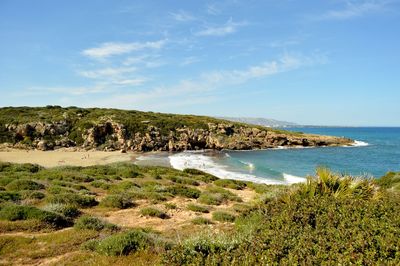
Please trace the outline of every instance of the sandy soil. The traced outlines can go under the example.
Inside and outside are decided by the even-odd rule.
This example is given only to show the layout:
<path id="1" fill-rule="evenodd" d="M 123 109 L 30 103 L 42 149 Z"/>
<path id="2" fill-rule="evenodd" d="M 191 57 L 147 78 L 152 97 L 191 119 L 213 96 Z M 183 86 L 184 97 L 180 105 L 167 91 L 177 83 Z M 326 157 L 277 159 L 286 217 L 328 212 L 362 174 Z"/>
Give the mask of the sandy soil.
<path id="1" fill-rule="evenodd" d="M 131 161 L 139 155 L 135 153 L 122 153 L 118 151 L 113 152 L 95 151 L 78 151 L 63 149 L 52 151 L 24 150 L 12 149 L 0 150 L 0 161 L 18 163 L 31 163 L 38 164 L 45 167 L 65 166 L 66 165 L 82 166 L 99 165 L 112 163 L 116 162 Z"/>

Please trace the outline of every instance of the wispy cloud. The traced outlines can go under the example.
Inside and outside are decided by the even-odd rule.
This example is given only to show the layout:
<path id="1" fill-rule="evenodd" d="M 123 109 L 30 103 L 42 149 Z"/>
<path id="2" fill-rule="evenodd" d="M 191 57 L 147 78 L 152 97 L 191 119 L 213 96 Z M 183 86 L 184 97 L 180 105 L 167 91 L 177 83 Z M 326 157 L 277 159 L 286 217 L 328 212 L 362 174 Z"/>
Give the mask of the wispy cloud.
<path id="1" fill-rule="evenodd" d="M 206 28 L 195 33 L 196 36 L 223 36 L 235 33 L 240 26 L 244 26 L 248 23 L 242 22 L 233 22 L 231 18 L 228 22 L 223 25 L 211 26 L 207 26 Z"/>
<path id="2" fill-rule="evenodd" d="M 220 11 L 216 6 L 216 4 L 209 4 L 207 5 L 206 6 L 206 12 L 211 15 L 217 15 L 221 12 Z"/>
<path id="3" fill-rule="evenodd" d="M 321 15 L 314 18 L 314 20 L 345 20 L 364 16 L 366 15 L 383 11 L 388 3 L 387 1 L 368 1 L 356 2 L 346 1 L 346 5 L 344 8 L 336 10 L 331 10 Z"/>
<path id="4" fill-rule="evenodd" d="M 120 76 L 127 73 L 131 73 L 135 71 L 137 69 L 133 67 L 125 67 L 113 68 L 109 67 L 101 69 L 95 70 L 81 71 L 77 71 L 79 75 L 85 77 L 95 79 L 103 78 L 116 77 Z"/>
<path id="5" fill-rule="evenodd" d="M 103 59 L 111 56 L 124 54 L 129 53 L 135 51 L 146 49 L 161 49 L 165 44 L 167 40 L 158 40 L 160 41 L 146 42 L 132 42 L 128 43 L 118 42 L 110 42 L 104 43 L 96 47 L 87 49 L 82 52 L 82 54 L 88 57 L 95 59 Z"/>
<path id="6" fill-rule="evenodd" d="M 309 56 L 285 54 L 276 60 L 265 62 L 258 65 L 251 66 L 245 69 L 237 70 L 223 70 L 204 73 L 195 79 L 187 79 L 179 81 L 176 85 L 170 86 L 161 86 L 149 90 L 124 94 L 117 94 L 98 104 L 109 106 L 124 106 L 125 108 L 154 109 L 160 110 L 160 104 L 167 102 L 169 107 L 174 107 L 179 106 L 183 102 L 196 102 L 196 99 L 202 99 L 202 102 L 215 101 L 218 99 L 217 92 L 233 85 L 242 84 L 254 79 L 264 78 L 308 66 L 323 64 L 327 61 L 326 57 L 321 55 L 315 55 Z"/>
<path id="7" fill-rule="evenodd" d="M 194 16 L 187 12 L 182 10 L 180 10 L 176 12 L 171 12 L 170 15 L 174 20 L 181 22 L 186 22 L 196 20 L 196 18 Z"/>
<path id="8" fill-rule="evenodd" d="M 104 84 L 96 84 L 98 85 L 90 86 L 65 87 L 32 87 L 28 88 L 23 91 L 16 94 L 18 96 L 38 96 L 52 94 L 62 95 L 77 96 L 84 96 L 86 95 L 102 93 L 108 91 L 108 90 Z"/>

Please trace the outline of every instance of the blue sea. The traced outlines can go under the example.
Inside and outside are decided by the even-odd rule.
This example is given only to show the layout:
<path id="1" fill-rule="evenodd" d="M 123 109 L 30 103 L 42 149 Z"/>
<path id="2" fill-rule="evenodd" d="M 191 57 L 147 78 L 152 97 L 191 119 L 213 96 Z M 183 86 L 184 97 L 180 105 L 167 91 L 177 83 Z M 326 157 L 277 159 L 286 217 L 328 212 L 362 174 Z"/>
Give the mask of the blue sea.
<path id="1" fill-rule="evenodd" d="M 348 147 L 295 148 L 291 149 L 275 149 L 252 151 L 193 152 L 187 152 L 170 155 L 169 159 L 172 166 L 177 169 L 192 168 L 197 168 L 223 178 L 228 178 L 253 181 L 271 184 L 289 184 L 304 181 L 306 176 L 314 174 L 317 167 L 322 166 L 327 167 L 336 172 L 346 174 L 368 177 L 379 177 L 390 171 L 400 171 L 400 128 L 356 127 L 307 127 L 305 128 L 286 128 L 286 130 L 317 134 L 347 137 L 357 141 L 358 146 Z"/>

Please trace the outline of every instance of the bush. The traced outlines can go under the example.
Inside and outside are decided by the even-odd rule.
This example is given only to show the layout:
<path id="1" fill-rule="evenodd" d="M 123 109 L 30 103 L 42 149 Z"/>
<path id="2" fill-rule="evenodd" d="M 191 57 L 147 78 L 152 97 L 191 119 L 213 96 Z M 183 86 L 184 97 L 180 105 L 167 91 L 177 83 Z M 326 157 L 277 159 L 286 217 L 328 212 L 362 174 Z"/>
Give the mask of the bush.
<path id="1" fill-rule="evenodd" d="M 195 204 L 188 204 L 187 207 L 187 209 L 191 211 L 205 213 L 209 213 L 209 209 L 207 207 Z"/>
<path id="2" fill-rule="evenodd" d="M 205 225 L 212 224 L 214 223 L 210 220 L 206 218 L 202 217 L 197 217 L 191 220 L 193 221 L 190 221 L 194 224 L 199 225 Z"/>
<path id="3" fill-rule="evenodd" d="M 94 197 L 81 195 L 80 194 L 66 193 L 60 193 L 62 194 L 52 195 L 47 197 L 47 201 L 50 203 L 55 203 L 71 205 L 75 205 L 79 207 L 85 208 L 86 207 L 90 207 L 94 206 L 98 204 Z"/>
<path id="4" fill-rule="evenodd" d="M 171 209 L 169 210 L 173 209 L 177 209 L 177 205 L 173 203 L 165 203 L 164 205 L 166 209 Z"/>
<path id="5" fill-rule="evenodd" d="M 212 213 L 212 219 L 216 221 L 225 222 L 234 222 L 234 221 L 236 217 L 233 215 L 229 213 L 221 211 L 216 211 Z"/>
<path id="6" fill-rule="evenodd" d="M 5 201 L 14 201 L 12 202 L 18 201 L 22 198 L 21 197 L 20 193 L 16 192 L 2 191 L 0 191 L 0 202 Z"/>
<path id="7" fill-rule="evenodd" d="M 31 191 L 27 190 L 29 191 L 23 191 L 21 192 L 23 200 L 24 199 L 35 199 L 39 200 L 45 198 L 46 195 L 43 193 L 39 191 Z"/>
<path id="8" fill-rule="evenodd" d="M 43 208 L 44 210 L 60 214 L 68 218 L 72 219 L 78 217 L 81 213 L 81 212 L 76 206 L 61 204 L 49 204 Z"/>
<path id="9" fill-rule="evenodd" d="M 113 235 L 106 238 L 100 241 L 92 242 L 88 245 L 90 249 L 94 250 L 101 254 L 109 256 L 119 256 L 128 255 L 134 252 L 144 250 L 150 247 L 154 246 L 155 241 L 153 236 L 141 230 L 130 230 L 130 231 Z"/>
<path id="10" fill-rule="evenodd" d="M 184 197 L 197 199 L 200 196 L 201 192 L 200 190 L 193 188 L 188 187 L 181 185 L 176 185 L 167 188 L 167 192 L 171 193 L 171 194 L 180 196 Z"/>
<path id="11" fill-rule="evenodd" d="M 6 205 L 1 208 L 0 213 L 0 219 L 3 220 L 13 221 L 22 220 L 36 219 L 42 222 L 44 222 L 52 226 L 57 228 L 61 228 L 70 225 L 70 224 L 66 219 L 59 215 L 54 213 L 38 209 L 38 208 L 30 206 L 14 205 Z"/>
<path id="12" fill-rule="evenodd" d="M 197 181 L 189 178 L 185 178 L 173 176 L 168 176 L 165 178 L 175 183 L 187 185 L 198 186 L 200 185 Z"/>
<path id="13" fill-rule="evenodd" d="M 22 190 L 38 190 L 46 188 L 43 185 L 31 180 L 21 179 L 17 179 L 8 184 L 6 187 L 9 190 L 19 191 Z"/>
<path id="14" fill-rule="evenodd" d="M 244 189 L 247 185 L 246 186 L 246 182 L 236 180 L 224 179 L 220 179 L 213 182 L 213 183 L 218 186 L 223 187 L 232 188 L 230 189 L 240 190 Z"/>
<path id="15" fill-rule="evenodd" d="M 400 190 L 400 173 L 392 172 L 388 172 L 387 174 L 376 180 L 376 183 L 380 186 L 384 188 L 391 189 Z"/>
<path id="16" fill-rule="evenodd" d="M 169 217 L 166 213 L 158 209 L 151 207 L 147 207 L 140 210 L 141 215 L 146 216 L 153 217 L 157 217 L 163 219 L 168 219 Z"/>
<path id="17" fill-rule="evenodd" d="M 209 174 L 197 169 L 195 169 L 187 168 L 183 170 L 183 172 L 188 174 L 192 175 L 192 178 L 194 178 L 198 180 L 200 180 L 206 183 L 210 183 L 219 179 L 219 178 L 210 174 Z"/>
<path id="18" fill-rule="evenodd" d="M 133 202 L 132 202 L 131 198 L 126 195 L 118 195 L 114 194 L 116 195 L 109 195 L 104 198 L 101 202 L 100 205 L 104 207 L 106 207 L 124 209 L 134 206 Z"/>
<path id="19" fill-rule="evenodd" d="M 104 182 L 103 181 L 95 180 L 96 181 L 92 181 L 90 184 L 94 187 L 97 188 L 101 188 L 105 190 L 106 190 L 110 189 L 111 185 Z"/>
<path id="20" fill-rule="evenodd" d="M 100 231 L 104 229 L 114 231 L 118 230 L 118 226 L 108 223 L 97 218 L 86 215 L 84 215 L 77 219 L 74 226 L 76 229 L 80 229 L 80 230 L 84 229 L 91 230 Z"/>
<path id="21" fill-rule="evenodd" d="M 222 204 L 223 200 L 223 197 L 218 194 L 214 194 L 205 192 L 203 192 L 198 199 L 198 203 L 199 202 L 203 204 L 210 205 L 218 205 Z"/>

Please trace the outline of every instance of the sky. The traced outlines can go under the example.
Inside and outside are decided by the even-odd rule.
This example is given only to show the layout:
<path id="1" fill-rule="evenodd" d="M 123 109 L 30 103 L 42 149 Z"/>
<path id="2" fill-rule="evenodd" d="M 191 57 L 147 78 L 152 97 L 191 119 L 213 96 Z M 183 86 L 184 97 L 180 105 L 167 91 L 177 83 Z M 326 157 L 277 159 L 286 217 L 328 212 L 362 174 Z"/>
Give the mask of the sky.
<path id="1" fill-rule="evenodd" d="M 0 0 L 0 106 L 41 106 L 50 105 L 117 108 L 172 113 L 238 117 L 262 117 L 313 125 L 382 126 L 400 126 L 400 0 L 309 0 L 305 1 L 283 0 L 263 0 L 177 1 L 161 0 L 157 1 L 51 0 Z"/>

